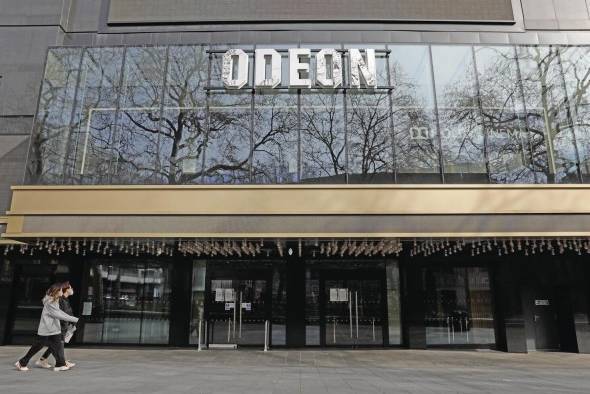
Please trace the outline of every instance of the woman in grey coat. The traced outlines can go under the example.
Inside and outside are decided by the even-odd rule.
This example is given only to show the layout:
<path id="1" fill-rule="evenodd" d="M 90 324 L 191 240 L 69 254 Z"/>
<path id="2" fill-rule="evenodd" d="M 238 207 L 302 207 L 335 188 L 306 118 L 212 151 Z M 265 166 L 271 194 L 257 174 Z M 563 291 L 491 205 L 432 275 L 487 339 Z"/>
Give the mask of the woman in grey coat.
<path id="1" fill-rule="evenodd" d="M 64 347 L 60 321 L 64 321 L 74 323 L 78 323 L 78 318 L 69 315 L 59 309 L 59 300 L 63 294 L 61 285 L 57 284 L 51 286 L 43 300 L 43 308 L 37 334 L 37 340 L 31 347 L 25 356 L 15 363 L 17 370 L 22 371 L 29 371 L 27 366 L 31 358 L 41 350 L 45 346 L 49 347 L 56 360 L 54 371 L 65 371 L 71 368 L 66 365 L 64 354 Z"/>
<path id="2" fill-rule="evenodd" d="M 69 315 L 73 315 L 72 307 L 67 299 L 74 294 L 74 290 L 69 281 L 60 284 L 63 295 L 59 300 L 59 308 L 64 312 Z M 48 361 L 49 357 L 52 353 L 50 348 L 47 348 L 46 352 L 42 355 L 40 359 L 35 362 L 35 365 L 39 366 L 39 367 L 48 369 L 52 368 Z M 71 323 L 64 321 L 60 321 L 61 328 L 64 345 L 65 348 L 66 339 L 66 335 L 73 325 Z M 66 358 L 65 362 L 67 367 L 73 368 L 76 364 L 71 362 Z"/>

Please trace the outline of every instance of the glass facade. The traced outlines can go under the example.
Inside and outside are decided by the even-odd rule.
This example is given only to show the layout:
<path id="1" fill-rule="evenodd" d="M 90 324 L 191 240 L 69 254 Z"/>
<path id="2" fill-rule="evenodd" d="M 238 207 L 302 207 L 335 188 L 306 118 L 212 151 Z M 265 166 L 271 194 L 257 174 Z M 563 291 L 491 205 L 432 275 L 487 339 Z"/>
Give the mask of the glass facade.
<path id="1" fill-rule="evenodd" d="M 145 262 L 116 260 L 96 261 L 87 267 L 83 311 L 85 318 L 82 342 L 87 343 L 157 344 L 168 344 L 169 340 L 171 278 L 171 267 L 165 263 L 154 261 Z"/>
<path id="2" fill-rule="evenodd" d="M 249 83 L 242 89 L 231 91 L 222 88 L 222 54 L 227 47 L 188 46 L 54 48 L 49 50 L 29 158 L 27 179 L 29 184 L 250 184 L 321 183 L 585 183 L 589 174 L 590 131 L 586 126 L 590 56 L 586 47 L 546 46 L 394 45 L 370 45 L 376 52 L 376 89 L 349 89 L 348 55 L 343 51 L 344 85 L 337 89 L 288 89 L 287 47 L 277 47 L 282 57 L 282 81 L 277 89 L 253 89 L 254 47 L 240 46 L 249 56 Z M 315 69 L 315 57 L 311 57 L 311 69 Z"/>
<path id="3" fill-rule="evenodd" d="M 484 267 L 449 267 L 423 268 L 425 292 L 425 311 L 426 345 L 495 345 L 494 319 L 493 310 L 492 293 L 488 269 Z"/>

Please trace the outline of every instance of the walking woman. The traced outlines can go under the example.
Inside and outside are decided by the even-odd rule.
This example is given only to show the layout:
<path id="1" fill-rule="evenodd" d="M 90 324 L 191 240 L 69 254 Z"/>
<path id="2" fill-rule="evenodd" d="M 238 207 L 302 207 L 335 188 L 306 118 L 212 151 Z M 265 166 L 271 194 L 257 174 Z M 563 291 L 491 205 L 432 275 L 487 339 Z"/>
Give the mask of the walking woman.
<path id="1" fill-rule="evenodd" d="M 64 312 L 69 315 L 74 315 L 70 304 L 68 298 L 74 294 L 74 290 L 69 281 L 66 281 L 60 285 L 63 295 L 59 299 L 59 308 Z M 53 367 L 48 362 L 49 357 L 52 353 L 51 348 L 48 347 L 44 354 L 34 363 L 39 367 L 48 369 Z M 65 347 L 65 342 L 66 334 L 70 328 L 71 331 L 73 324 L 64 320 L 60 321 L 61 327 L 62 339 Z M 76 363 L 73 363 L 66 359 L 65 364 L 70 368 L 74 367 Z M 57 357 L 53 357 L 57 360 Z M 65 353 L 64 356 L 65 359 Z"/>
<path id="2" fill-rule="evenodd" d="M 59 299 L 63 296 L 62 286 L 58 284 L 54 284 L 49 289 L 46 295 L 43 299 L 43 308 L 37 334 L 38 334 L 36 341 L 31 347 L 25 356 L 15 363 L 17 370 L 22 371 L 29 371 L 27 366 L 31 358 L 45 346 L 49 347 L 56 360 L 54 371 L 65 371 L 71 369 L 66 365 L 64 355 L 64 347 L 61 328 L 60 321 L 65 321 L 73 323 L 78 323 L 78 318 L 69 315 L 59 309 Z"/>

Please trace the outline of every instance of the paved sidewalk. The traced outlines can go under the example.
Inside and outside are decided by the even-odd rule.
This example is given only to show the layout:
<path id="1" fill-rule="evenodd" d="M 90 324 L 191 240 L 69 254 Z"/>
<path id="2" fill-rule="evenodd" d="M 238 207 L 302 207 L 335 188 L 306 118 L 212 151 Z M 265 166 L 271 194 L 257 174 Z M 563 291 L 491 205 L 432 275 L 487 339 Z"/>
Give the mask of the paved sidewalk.
<path id="1" fill-rule="evenodd" d="M 343 350 L 276 350 L 266 353 L 256 350 L 214 350 L 200 352 L 190 349 L 67 349 L 68 357 L 79 364 L 74 370 L 60 373 L 35 368 L 25 373 L 14 370 L 11 364 L 24 353 L 25 347 L 0 347 L 0 393 L 82 393 L 86 394 L 103 393 L 115 394 L 122 393 L 257 393 L 356 393 L 590 393 L 590 355 L 555 353 L 508 354 L 490 351 L 479 351 Z"/>

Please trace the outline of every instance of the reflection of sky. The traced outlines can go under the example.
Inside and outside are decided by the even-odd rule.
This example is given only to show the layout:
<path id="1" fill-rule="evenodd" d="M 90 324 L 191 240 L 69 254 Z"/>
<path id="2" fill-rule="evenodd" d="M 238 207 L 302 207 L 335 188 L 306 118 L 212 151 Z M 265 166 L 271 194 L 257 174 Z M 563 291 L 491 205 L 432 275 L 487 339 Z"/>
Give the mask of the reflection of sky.
<path id="1" fill-rule="evenodd" d="M 452 105 L 453 103 L 445 99 L 444 95 L 448 90 L 461 85 L 466 81 L 473 80 L 467 76 L 474 74 L 473 69 L 471 47 L 465 46 L 432 46 L 432 51 L 434 74 L 435 83 L 437 98 L 440 100 L 439 105 Z"/>
<path id="2" fill-rule="evenodd" d="M 393 72 L 397 71 L 402 73 L 402 76 L 392 75 L 392 80 L 395 81 L 403 77 L 405 83 L 411 83 L 414 88 L 412 94 L 416 97 L 423 101 L 424 105 L 429 106 L 433 106 L 431 78 L 429 59 L 428 46 L 422 46 L 400 45 L 398 46 L 390 46 L 391 52 L 391 63 L 397 65 Z"/>

